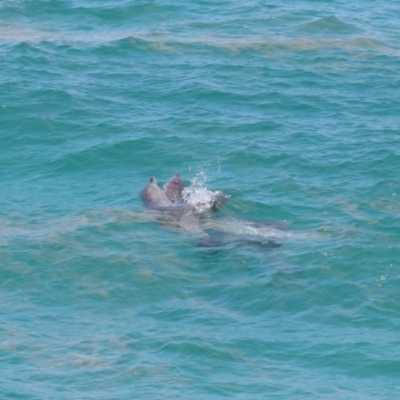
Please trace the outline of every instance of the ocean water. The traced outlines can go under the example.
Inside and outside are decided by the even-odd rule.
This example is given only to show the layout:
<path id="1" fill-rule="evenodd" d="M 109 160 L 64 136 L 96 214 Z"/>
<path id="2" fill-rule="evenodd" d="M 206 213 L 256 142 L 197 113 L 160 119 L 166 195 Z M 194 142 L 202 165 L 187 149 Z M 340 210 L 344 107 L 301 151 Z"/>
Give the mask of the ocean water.
<path id="1" fill-rule="evenodd" d="M 398 399 L 400 368 L 400 73 L 400 1 L 262 1 L 56 0 L 1 0 L 0 6 L 0 399 Z M 256 221 L 285 221 L 290 226 L 280 247 L 272 248 L 240 238 L 215 247 L 200 247 L 198 236 L 158 224 L 144 209 L 139 193 L 153 175 L 161 185 L 178 171 L 189 189 L 220 190 L 231 197 L 211 218 L 218 223 L 231 218 Z"/>

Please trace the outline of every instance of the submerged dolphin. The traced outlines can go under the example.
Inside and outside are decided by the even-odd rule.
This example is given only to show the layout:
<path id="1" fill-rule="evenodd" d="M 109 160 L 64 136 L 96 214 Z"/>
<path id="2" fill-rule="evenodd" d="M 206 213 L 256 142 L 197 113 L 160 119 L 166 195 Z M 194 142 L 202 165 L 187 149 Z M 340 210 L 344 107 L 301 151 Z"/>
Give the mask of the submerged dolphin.
<path id="1" fill-rule="evenodd" d="M 155 178 L 151 178 L 149 184 L 142 189 L 141 193 L 142 199 L 147 208 L 151 210 L 152 214 L 156 221 L 169 228 L 173 228 L 190 234 L 204 240 L 200 245 L 209 246 L 218 246 L 225 243 L 238 241 L 242 242 L 268 244 L 278 245 L 282 238 L 282 232 L 285 228 L 282 224 L 266 223 L 261 223 L 250 221 L 231 218 L 213 218 L 204 212 L 204 203 L 187 203 L 182 199 L 183 183 L 180 178 L 180 174 L 175 174 L 164 186 L 165 193 L 158 186 Z M 221 192 L 215 192 L 208 200 L 212 208 L 226 200 L 229 197 Z M 219 236 L 212 235 L 216 232 Z"/>
<path id="2" fill-rule="evenodd" d="M 177 172 L 164 186 L 165 193 L 158 186 L 155 178 L 151 178 L 149 183 L 141 192 L 143 202 L 150 211 L 153 218 L 165 227 L 189 234 L 201 240 L 199 245 L 203 247 L 214 247 L 223 246 L 230 243 L 240 243 L 261 245 L 269 248 L 280 246 L 286 239 L 303 240 L 327 240 L 327 236 L 313 232 L 287 230 L 287 226 L 284 222 L 258 221 L 228 217 L 216 218 L 206 210 L 215 209 L 230 197 L 221 192 L 212 192 L 205 189 L 208 195 L 184 199 L 184 186 L 179 174 Z"/>
<path id="3" fill-rule="evenodd" d="M 262 221 L 256 221 L 227 217 L 222 218 L 210 218 L 204 221 L 201 228 L 208 232 L 208 237 L 204 238 L 199 244 L 200 247 L 217 247 L 236 242 L 251 244 L 257 244 L 265 246 L 269 248 L 275 247 L 279 247 L 286 238 L 291 235 L 287 230 L 287 226 L 284 222 Z"/>

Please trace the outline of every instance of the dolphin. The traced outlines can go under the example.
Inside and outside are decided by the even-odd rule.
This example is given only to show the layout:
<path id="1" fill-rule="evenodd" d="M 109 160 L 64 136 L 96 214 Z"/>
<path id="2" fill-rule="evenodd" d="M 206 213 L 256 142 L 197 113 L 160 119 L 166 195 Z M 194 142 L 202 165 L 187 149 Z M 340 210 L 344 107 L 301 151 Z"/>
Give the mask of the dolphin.
<path id="1" fill-rule="evenodd" d="M 203 188 L 202 193 L 200 193 L 200 190 L 194 191 L 197 195 L 193 196 L 183 196 L 189 194 L 184 192 L 185 187 L 179 173 L 175 173 L 164 185 L 163 190 L 172 203 L 179 205 L 186 203 L 193 205 L 198 211 L 211 209 L 213 211 L 219 210 L 224 202 L 228 200 L 230 196 L 220 191 L 213 192 Z"/>
<path id="2" fill-rule="evenodd" d="M 287 227 L 285 223 L 281 222 L 266 221 L 262 222 L 229 217 L 221 218 L 210 218 L 203 222 L 202 229 L 209 233 L 208 237 L 202 239 L 198 246 L 203 247 L 219 247 L 231 243 L 256 244 L 270 248 L 279 247 L 286 237 L 287 231 Z"/>
<path id="3" fill-rule="evenodd" d="M 142 200 L 145 205 L 151 212 L 152 217 L 158 222 L 167 227 L 172 228 L 200 237 L 204 237 L 204 233 L 199 226 L 199 214 L 193 205 L 182 203 L 173 203 L 163 191 L 158 187 L 156 179 L 152 177 L 149 182 L 149 184 L 142 189 L 141 194 Z M 178 173 L 178 179 L 180 179 Z"/>
<path id="4" fill-rule="evenodd" d="M 180 177 L 180 173 L 175 173 L 172 178 L 169 179 L 165 184 L 163 188 L 166 195 L 173 203 L 178 203 L 183 201 L 183 194 L 184 184 Z"/>
<path id="5" fill-rule="evenodd" d="M 158 187 L 156 179 L 152 177 L 149 182 L 149 184 L 142 189 L 141 194 L 142 200 L 148 209 L 155 209 L 173 207 L 173 203 L 163 191 Z"/>
<path id="6" fill-rule="evenodd" d="M 288 224 L 283 221 L 258 221 L 229 217 L 219 218 L 209 219 L 202 224 L 202 229 L 206 232 L 210 233 L 208 237 L 203 239 L 198 245 L 202 247 L 217 247 L 231 243 L 236 242 L 252 244 L 257 244 L 271 248 L 278 247 L 287 240 L 326 240 L 331 238 L 316 232 L 302 231 L 292 231 L 288 230 Z"/>
<path id="7" fill-rule="evenodd" d="M 173 228 L 179 232 L 184 232 L 201 239 L 200 246 L 207 247 L 214 247 L 236 242 L 240 243 L 257 244 L 269 247 L 279 247 L 286 239 L 324 239 L 321 235 L 314 233 L 297 231 L 288 231 L 285 222 L 257 221 L 228 217 L 214 218 L 209 214 L 205 213 L 202 203 L 188 203 L 182 198 L 183 184 L 178 173 L 168 181 L 164 187 L 165 192 L 159 188 L 155 178 L 151 178 L 149 183 L 141 192 L 143 202 L 151 212 L 156 221 L 169 228 Z M 215 192 L 209 202 L 213 207 L 217 204 L 221 204 L 229 197 L 221 192 Z M 166 193 L 170 193 L 170 199 Z"/>
<path id="8" fill-rule="evenodd" d="M 215 211 L 217 211 L 221 209 L 223 203 L 227 201 L 227 200 L 231 197 L 223 192 L 219 191 L 214 193 L 214 201 L 212 206 L 212 210 Z"/>
<path id="9" fill-rule="evenodd" d="M 182 197 L 182 193 L 184 186 L 179 174 L 177 172 L 164 186 L 164 191 L 158 187 L 156 179 L 152 177 L 147 185 L 142 189 L 141 194 L 142 200 L 145 205 L 151 212 L 152 217 L 159 223 L 166 227 L 190 234 L 204 240 L 209 240 L 207 246 L 213 246 L 218 245 L 222 242 L 249 241 L 254 242 L 271 242 L 270 232 L 263 229 L 263 226 L 256 227 L 254 223 L 247 222 L 242 220 L 227 218 L 205 218 L 203 204 L 195 204 L 186 203 Z M 226 200 L 227 196 L 220 192 L 216 192 L 216 196 L 213 195 L 209 200 L 212 207 Z M 206 231 L 218 232 L 219 237 L 211 236 Z"/>

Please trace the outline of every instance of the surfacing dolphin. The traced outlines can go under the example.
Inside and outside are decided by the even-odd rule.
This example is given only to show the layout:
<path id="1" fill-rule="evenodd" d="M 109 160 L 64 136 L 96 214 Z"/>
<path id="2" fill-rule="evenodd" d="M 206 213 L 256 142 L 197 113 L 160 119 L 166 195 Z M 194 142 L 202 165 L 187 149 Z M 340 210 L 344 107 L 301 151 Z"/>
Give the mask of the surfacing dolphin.
<path id="1" fill-rule="evenodd" d="M 190 203 L 186 202 L 183 198 L 184 185 L 178 172 L 164 185 L 164 191 L 159 188 L 154 177 L 150 179 L 149 184 L 142 189 L 141 194 L 143 202 L 150 212 L 153 218 L 164 226 L 188 233 L 203 240 L 200 245 L 207 246 L 218 246 L 224 242 L 245 241 L 252 242 L 256 241 L 261 242 L 266 242 L 270 241 L 270 235 L 266 236 L 265 234 L 257 233 L 253 227 L 247 221 L 224 218 L 213 219 L 208 213 L 207 215 L 206 210 L 218 207 L 229 197 L 221 192 L 212 192 L 199 202 L 197 198 Z M 210 235 L 205 231 L 219 232 L 219 237 Z"/>
<path id="2" fill-rule="evenodd" d="M 180 177 L 180 173 L 175 173 L 173 177 L 166 182 L 164 186 L 164 192 L 169 199 L 174 203 L 179 203 L 183 201 L 183 196 L 184 184 Z"/>
<path id="3" fill-rule="evenodd" d="M 149 182 L 149 184 L 142 189 L 141 194 L 142 200 L 146 207 L 150 210 L 151 214 L 155 219 L 158 222 L 169 228 L 173 228 L 200 237 L 204 237 L 204 233 L 199 226 L 199 214 L 193 206 L 183 203 L 173 203 L 163 191 L 158 187 L 156 179 L 152 177 Z"/>
<path id="4" fill-rule="evenodd" d="M 142 199 L 147 208 L 151 209 L 155 209 L 173 207 L 173 203 L 163 191 L 158 187 L 156 179 L 153 177 L 149 180 L 149 184 L 142 189 L 141 194 Z"/>
<path id="5" fill-rule="evenodd" d="M 158 187 L 155 178 L 151 178 L 149 183 L 141 192 L 143 201 L 147 208 L 151 210 L 157 221 L 167 227 L 182 231 L 201 239 L 200 246 L 209 247 L 222 246 L 229 243 L 239 242 L 249 244 L 253 243 L 268 247 L 277 247 L 287 239 L 312 239 L 321 240 L 327 238 L 315 233 L 294 231 L 288 231 L 285 222 L 256 221 L 234 218 L 214 218 L 205 210 L 215 208 L 216 203 L 220 205 L 229 197 L 221 192 L 211 192 L 213 196 L 207 197 L 208 207 L 204 207 L 204 203 L 193 201 L 188 203 L 183 197 L 184 186 L 179 174 L 175 174 L 164 186 L 165 193 Z M 220 201 L 214 194 L 220 194 Z M 172 197 L 170 199 L 167 193 Z"/>
<path id="6" fill-rule="evenodd" d="M 179 173 L 175 173 L 165 184 L 163 188 L 165 193 L 172 203 L 179 205 L 185 203 L 190 204 L 200 212 L 205 211 L 210 209 L 216 211 L 220 209 L 223 203 L 229 199 L 229 196 L 224 193 L 219 191 L 213 192 L 203 188 L 195 190 L 186 191 L 182 180 Z"/>

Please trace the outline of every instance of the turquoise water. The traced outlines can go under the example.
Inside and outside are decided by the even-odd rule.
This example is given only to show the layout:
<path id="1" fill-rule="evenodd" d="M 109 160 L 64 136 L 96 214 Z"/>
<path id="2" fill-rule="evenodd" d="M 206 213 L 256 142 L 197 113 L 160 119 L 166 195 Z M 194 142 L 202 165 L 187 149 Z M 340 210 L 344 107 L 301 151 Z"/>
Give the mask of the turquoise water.
<path id="1" fill-rule="evenodd" d="M 400 368 L 400 254 L 399 250 L 400 84 L 400 2 L 322 1 L 283 2 L 231 1 L 210 2 L 18 0 L 0 2 L 0 366 L 0 398 L 5 399 L 222 399 L 397 399 Z M 274 250 L 238 241 L 216 248 L 200 248 L 196 237 L 166 229 L 148 218 L 138 193 L 153 175 L 162 184 L 178 170 L 188 186 L 224 191 L 232 197 L 214 217 L 288 221 L 292 235 Z"/>

